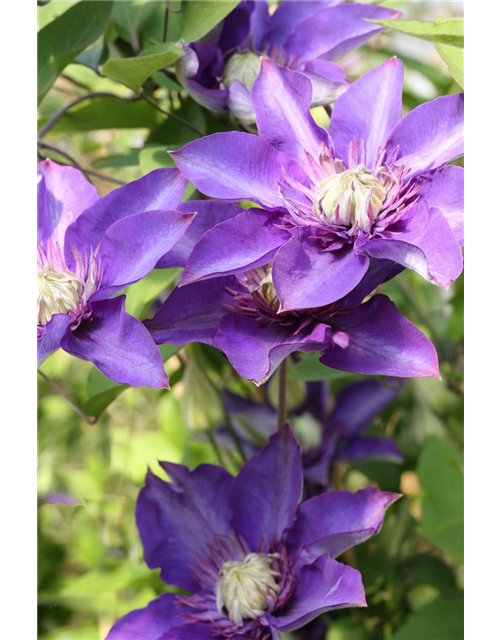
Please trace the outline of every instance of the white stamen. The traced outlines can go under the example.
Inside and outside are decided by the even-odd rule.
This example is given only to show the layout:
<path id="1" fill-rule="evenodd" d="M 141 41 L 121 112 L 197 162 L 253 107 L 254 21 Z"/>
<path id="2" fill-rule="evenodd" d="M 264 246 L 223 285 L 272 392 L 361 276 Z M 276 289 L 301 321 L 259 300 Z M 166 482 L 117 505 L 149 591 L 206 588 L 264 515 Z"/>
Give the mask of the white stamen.
<path id="1" fill-rule="evenodd" d="M 369 231 L 373 223 L 381 210 L 386 194 L 385 190 L 378 178 L 373 175 L 363 164 L 340 173 L 331 175 L 321 180 L 317 186 L 313 209 L 316 216 L 321 220 L 324 216 L 336 224 Z"/>
<path id="2" fill-rule="evenodd" d="M 77 310 L 83 290 L 83 285 L 79 278 L 72 272 L 68 270 L 58 271 L 46 267 L 39 272 L 37 277 L 38 283 L 38 298 L 37 302 L 38 312 L 38 325 L 44 326 L 51 319 L 52 315 L 60 313 L 66 314 Z"/>
<path id="3" fill-rule="evenodd" d="M 279 557 L 278 554 L 251 553 L 247 555 L 243 562 L 230 561 L 225 563 L 219 573 L 220 578 L 216 585 L 216 598 L 218 611 L 223 615 L 225 609 L 229 618 L 239 627 L 243 626 L 243 619 L 254 619 L 263 615 L 268 608 L 269 601 L 275 602 L 281 588 L 275 579 L 281 577 L 279 572 L 271 568 L 274 560 Z"/>

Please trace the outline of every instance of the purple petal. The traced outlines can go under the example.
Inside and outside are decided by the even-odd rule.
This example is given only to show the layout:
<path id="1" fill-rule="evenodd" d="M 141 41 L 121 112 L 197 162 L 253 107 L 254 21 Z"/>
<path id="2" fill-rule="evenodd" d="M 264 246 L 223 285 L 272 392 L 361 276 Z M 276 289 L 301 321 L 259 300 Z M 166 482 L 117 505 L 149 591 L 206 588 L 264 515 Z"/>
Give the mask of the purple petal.
<path id="1" fill-rule="evenodd" d="M 86 180 L 80 171 L 73 167 L 60 165 L 50 160 L 46 160 L 39 163 L 37 167 L 39 177 L 37 202 L 38 200 L 38 242 L 45 242 L 51 240 L 58 243 L 62 249 L 64 242 L 64 235 L 68 226 L 84 211 L 92 205 L 99 198 L 95 187 Z"/>
<path id="2" fill-rule="evenodd" d="M 283 326 L 278 322 L 266 324 L 242 315 L 228 313 L 221 320 L 213 345 L 224 353 L 238 373 L 243 377 L 259 385 L 266 381 L 287 356 L 296 351 L 310 352 L 315 351 L 320 351 L 330 344 L 331 329 L 327 325 L 321 324 L 305 328 L 295 334 L 293 327 Z"/>
<path id="3" fill-rule="evenodd" d="M 228 108 L 239 121 L 244 124 L 249 125 L 255 123 L 255 114 L 249 90 L 238 80 L 234 80 L 229 88 L 228 104 Z"/>
<path id="4" fill-rule="evenodd" d="M 295 586 L 293 594 L 283 611 L 275 616 L 268 616 L 273 626 L 283 632 L 293 631 L 300 628 L 324 612 L 349 607 L 366 607 L 365 595 L 360 572 L 340 563 L 325 554 L 318 558 L 311 564 L 304 566 L 295 578 Z"/>
<path id="5" fill-rule="evenodd" d="M 410 169 L 409 175 L 414 175 L 439 167 L 464 154 L 463 131 L 464 105 L 464 98 L 463 93 L 440 97 L 419 106 L 405 116 L 392 132 L 387 144 L 388 156 L 394 149 L 398 148 L 398 164 Z"/>
<path id="6" fill-rule="evenodd" d="M 218 88 L 217 78 L 222 73 L 218 65 L 222 65 L 223 61 L 219 59 L 222 53 L 218 47 L 207 43 L 195 43 L 183 48 L 183 54 L 176 64 L 176 72 L 179 80 L 194 100 L 203 106 L 213 111 L 222 112 L 227 109 L 228 90 Z"/>
<path id="7" fill-rule="evenodd" d="M 289 234 L 274 225 L 276 218 L 263 209 L 251 209 L 240 214 L 233 218 L 219 224 L 212 229 L 207 231 L 192 251 L 183 275 L 183 284 L 223 275 L 234 274 L 264 265 L 269 263 L 276 250 L 289 238 Z"/>
<path id="8" fill-rule="evenodd" d="M 429 281 L 441 286 L 448 286 L 459 277 L 463 268 L 463 259 L 461 250 L 454 233 L 446 219 L 438 208 L 429 209 L 426 204 L 419 202 L 411 208 L 397 226 L 398 230 L 388 238 L 376 238 L 366 243 L 365 248 L 366 253 L 375 258 L 391 260 L 403 266 L 411 269 Z"/>
<path id="9" fill-rule="evenodd" d="M 54 314 L 44 328 L 43 333 L 37 341 L 37 357 L 38 359 L 37 366 L 38 368 L 47 357 L 61 346 L 61 341 L 67 330 L 71 320 L 69 314 Z"/>
<path id="10" fill-rule="evenodd" d="M 464 245 L 464 168 L 456 166 L 445 166 L 445 167 L 423 174 L 417 178 L 419 201 L 427 204 L 429 208 L 437 207 L 445 217 L 453 231 L 460 246 Z"/>
<path id="11" fill-rule="evenodd" d="M 261 50 L 263 38 L 269 27 L 270 23 L 270 18 L 267 0 L 262 1 L 257 1 L 253 3 L 253 9 L 251 10 L 250 23 L 250 41 L 252 45 L 252 49 L 257 52 Z"/>
<path id="12" fill-rule="evenodd" d="M 146 320 L 144 324 L 157 344 L 170 344 L 183 345 L 193 342 L 212 344 L 221 319 L 227 312 L 226 306 L 232 302 L 233 296 L 229 294 L 226 288 L 234 284 L 236 280 L 232 277 L 214 279 L 181 287 L 176 287 L 151 320 Z"/>
<path id="13" fill-rule="evenodd" d="M 183 83 L 183 84 L 190 95 L 198 104 L 214 112 L 223 112 L 227 110 L 228 106 L 229 90 L 219 88 L 213 89 L 204 87 L 198 82 L 190 78 L 186 78 Z"/>
<path id="14" fill-rule="evenodd" d="M 293 235 L 277 252 L 273 262 L 273 282 L 283 310 L 305 309 L 319 307 L 333 303 L 349 293 L 361 280 L 369 267 L 369 261 L 366 256 L 356 254 L 351 247 L 335 251 L 323 251 L 316 240 L 307 235 L 307 229 L 306 233 Z"/>
<path id="15" fill-rule="evenodd" d="M 264 138 L 274 147 L 303 165 L 308 163 L 307 155 L 318 160 L 322 146 L 326 145 L 328 138 L 326 131 L 317 125 L 310 113 L 310 107 L 312 96 L 312 84 L 304 75 L 277 65 L 274 61 L 262 59 L 261 70 L 252 88 L 252 101 L 254 108 L 259 136 Z"/>
<path id="16" fill-rule="evenodd" d="M 341 331 L 333 336 L 334 346 L 326 351 L 319 360 L 324 364 L 336 369 L 364 375 L 386 375 L 398 377 L 440 377 L 436 351 L 432 344 L 424 334 L 401 314 L 387 296 L 375 295 L 368 302 L 353 310 L 337 317 L 337 325 Z"/>
<path id="17" fill-rule="evenodd" d="M 176 209 L 182 213 L 189 213 L 193 212 L 197 214 L 181 239 L 169 252 L 158 261 L 156 268 L 185 267 L 188 259 L 194 247 L 203 235 L 207 231 L 220 223 L 235 217 L 244 210 L 240 207 L 234 204 L 226 202 L 207 200 L 199 200 L 195 201 L 189 201 L 181 203 Z"/>
<path id="18" fill-rule="evenodd" d="M 365 298 L 375 290 L 378 286 L 394 277 L 403 271 L 403 267 L 390 260 L 382 260 L 372 259 L 365 275 L 357 286 L 345 297 L 338 303 L 339 309 L 352 309 L 362 303 Z"/>
<path id="19" fill-rule="evenodd" d="M 147 330 L 139 321 L 127 313 L 124 308 L 125 296 L 92 303 L 89 308 L 92 312 L 91 320 L 86 320 L 74 331 L 66 333 L 61 342 L 61 347 L 69 353 L 79 358 L 93 362 L 107 377 L 121 384 L 128 384 L 135 387 L 145 386 L 155 388 L 168 388 L 168 378 L 165 372 L 161 354 Z"/>
<path id="20" fill-rule="evenodd" d="M 71 496 L 64 493 L 61 492 L 57 493 L 52 493 L 41 499 L 48 504 L 64 504 L 68 506 L 78 506 L 82 505 L 82 502 Z"/>
<path id="21" fill-rule="evenodd" d="M 347 163 L 349 158 L 349 149 L 351 140 L 358 141 L 364 140 L 366 148 L 366 167 L 373 167 L 380 151 L 384 148 L 389 136 L 402 117 L 402 88 L 404 68 L 403 63 L 394 57 L 379 66 L 366 73 L 356 81 L 338 98 L 333 107 L 329 129 L 334 145 L 335 154 Z"/>
<path id="22" fill-rule="evenodd" d="M 112 297 L 127 286 L 139 280 L 152 271 L 160 258 L 166 253 L 180 240 L 193 219 L 195 214 L 183 214 L 177 211 L 148 211 L 124 218 L 111 225 L 106 232 L 99 250 L 99 254 L 103 270 L 103 277 L 101 286 L 92 297 L 92 301 L 106 299 Z"/>
<path id="23" fill-rule="evenodd" d="M 163 634 L 158 640 L 224 640 L 220 635 L 215 636 L 210 628 L 209 624 L 199 623 L 189 623 L 174 627 Z M 234 640 L 244 640 L 243 636 L 233 636 Z M 135 639 L 138 640 L 143 640 L 142 637 Z"/>
<path id="24" fill-rule="evenodd" d="M 364 380 L 345 387 L 336 395 L 335 408 L 327 423 L 327 428 L 334 428 L 340 431 L 342 437 L 350 437 L 356 435 L 368 426 L 373 419 L 400 393 L 402 386 L 398 381 L 389 379 L 386 384 L 382 384 L 377 380 Z"/>
<path id="25" fill-rule="evenodd" d="M 300 448 L 289 425 L 286 425 L 270 438 L 269 443 L 246 462 L 235 480 L 229 499 L 234 516 L 231 523 L 236 533 L 242 536 L 253 551 L 257 551 L 262 544 L 264 549 L 268 549 L 271 542 L 279 542 L 284 532 L 293 522 L 302 491 L 302 468 Z"/>
<path id="26" fill-rule="evenodd" d="M 316 59 L 321 57 L 332 61 L 339 58 L 349 51 L 357 47 L 382 30 L 380 26 L 366 21 L 366 19 L 389 19 L 399 17 L 401 13 L 387 8 L 363 4 L 341 4 L 315 13 L 307 19 L 302 21 L 296 30 L 285 41 L 283 47 L 288 55 L 303 61 Z"/>
<path id="27" fill-rule="evenodd" d="M 276 10 L 271 17 L 269 30 L 264 39 L 264 45 L 267 51 L 271 51 L 273 47 L 280 51 L 286 39 L 297 27 L 300 23 L 312 15 L 328 7 L 338 4 L 344 0 L 287 0 L 279 4 Z"/>
<path id="28" fill-rule="evenodd" d="M 149 471 L 146 478 L 146 485 L 139 494 L 136 511 L 136 520 L 144 550 L 144 556 L 149 568 L 161 568 L 161 578 L 165 582 L 193 592 L 199 591 L 199 585 L 192 569 L 205 560 L 210 562 L 212 555 L 211 547 L 219 537 L 229 534 L 231 513 L 228 505 L 229 493 L 233 484 L 233 477 L 222 468 L 214 465 L 202 464 L 191 472 L 185 466 L 168 463 L 160 463 L 171 479 L 171 483 L 163 481 Z"/>
<path id="29" fill-rule="evenodd" d="M 264 140 L 255 135 L 233 131 L 218 133 L 193 141 L 178 151 L 171 153 L 183 174 L 204 194 L 213 198 L 236 201 L 249 200 L 270 208 L 282 208 L 283 204 L 279 194 L 278 181 L 282 178 L 283 170 L 295 177 L 305 179 L 300 167 L 284 154 L 276 150 Z"/>
<path id="30" fill-rule="evenodd" d="M 300 505 L 293 528 L 287 533 L 287 543 L 292 550 L 297 550 L 304 546 L 303 554 L 312 561 L 323 553 L 336 557 L 348 549 L 369 539 L 380 531 L 387 508 L 399 498 L 399 494 L 383 492 L 376 488 L 368 487 L 353 494 L 347 491 L 332 491 L 310 499 Z"/>
<path id="31" fill-rule="evenodd" d="M 184 621 L 179 616 L 180 611 L 175 604 L 176 595 L 172 593 L 164 593 L 158 598 L 149 603 L 147 607 L 133 611 L 118 620 L 113 626 L 105 640 L 155 640 L 159 640 L 165 632 L 173 626 L 181 625 Z"/>
<path id="32" fill-rule="evenodd" d="M 312 87 L 312 92 L 311 107 L 320 105 L 329 104 L 336 101 L 341 94 L 346 90 L 350 83 L 343 68 L 339 65 L 329 61 L 323 60 L 315 60 L 307 62 L 297 69 L 302 73 L 311 81 Z"/>
<path id="33" fill-rule="evenodd" d="M 170 210 L 175 209 L 181 200 L 185 190 L 187 182 L 176 168 L 158 169 L 135 181 L 127 184 L 111 192 L 99 200 L 75 221 L 67 230 L 65 240 L 65 257 L 68 265 L 74 264 L 72 245 L 89 256 L 91 249 L 96 249 L 102 240 L 108 228 L 114 223 L 123 218 L 147 211 L 158 210 Z"/>
<path id="34" fill-rule="evenodd" d="M 336 460 L 358 461 L 371 460 L 380 460 L 399 463 L 404 462 L 404 457 L 400 449 L 395 441 L 389 438 L 381 438 L 364 436 L 354 438 L 341 448 L 337 449 L 335 456 Z"/>

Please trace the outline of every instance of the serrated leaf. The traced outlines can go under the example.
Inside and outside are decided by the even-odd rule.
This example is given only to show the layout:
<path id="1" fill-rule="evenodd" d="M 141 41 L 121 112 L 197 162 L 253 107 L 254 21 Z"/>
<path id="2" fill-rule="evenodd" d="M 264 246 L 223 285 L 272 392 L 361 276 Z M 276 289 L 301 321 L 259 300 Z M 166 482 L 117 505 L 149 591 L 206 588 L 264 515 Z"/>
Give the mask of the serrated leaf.
<path id="1" fill-rule="evenodd" d="M 187 43 L 197 41 L 205 35 L 232 11 L 239 3 L 238 1 L 222 1 L 212 2 L 191 0 L 182 4 L 182 38 Z"/>
<path id="2" fill-rule="evenodd" d="M 120 82 L 134 91 L 137 91 L 148 78 L 155 72 L 174 62 L 181 56 L 181 49 L 171 44 L 157 45 L 144 50 L 139 56 L 132 58 L 117 59 L 108 61 L 104 66 L 102 70 L 103 75 Z"/>
<path id="3" fill-rule="evenodd" d="M 436 48 L 443 59 L 448 66 L 451 75 L 462 88 L 464 88 L 464 49 L 450 45 L 436 43 Z"/>
<path id="4" fill-rule="evenodd" d="M 38 70 L 38 95 L 41 100 L 57 77 L 69 63 L 73 61 L 76 56 L 83 51 L 99 38 L 105 30 L 113 7 L 113 2 L 100 0 L 91 2 L 87 0 L 82 0 L 46 26 L 38 33 L 38 46 L 37 50 Z"/>
<path id="5" fill-rule="evenodd" d="M 366 20 L 368 21 L 412 36 L 431 41 L 435 43 L 441 43 L 463 48 L 464 46 L 464 23 L 463 19 L 438 19 L 434 22 L 409 21 L 395 20 Z"/>

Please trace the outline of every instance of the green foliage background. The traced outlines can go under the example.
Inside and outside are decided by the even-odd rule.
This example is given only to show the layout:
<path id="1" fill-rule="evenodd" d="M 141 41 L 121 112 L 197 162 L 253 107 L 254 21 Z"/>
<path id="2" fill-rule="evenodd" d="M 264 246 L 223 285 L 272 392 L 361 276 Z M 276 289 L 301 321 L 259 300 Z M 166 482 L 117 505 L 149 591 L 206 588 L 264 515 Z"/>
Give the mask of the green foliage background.
<path id="1" fill-rule="evenodd" d="M 83 421 L 61 395 L 41 378 L 39 388 L 39 633 L 41 640 L 102 640 L 116 618 L 147 603 L 165 589 L 157 574 L 146 567 L 134 521 L 135 500 L 148 466 L 160 474 L 157 459 L 190 465 L 218 461 L 210 445 L 193 433 L 192 388 L 183 377 L 187 362 L 202 360 L 216 394 L 226 387 L 258 399 L 260 391 L 237 376 L 219 353 L 207 347 L 179 349 L 162 348 L 173 391 L 125 388 L 109 381 L 89 364 L 58 351 L 42 364 L 41 371 L 59 385 L 92 420 Z M 383 287 L 403 313 L 431 338 L 439 351 L 443 380 L 414 380 L 373 425 L 373 432 L 396 438 L 405 455 L 405 464 L 367 463 L 342 467 L 342 484 L 351 491 L 369 485 L 406 494 L 389 512 L 381 534 L 355 550 L 355 564 L 362 573 L 367 594 L 368 610 L 346 610 L 326 619 L 329 625 L 328 640 L 457 640 L 463 637 L 463 289 L 462 278 L 447 291 L 432 286 L 408 271 Z M 166 110 L 204 134 L 238 127 L 229 117 L 211 115 L 188 97 L 170 72 L 178 54 L 177 40 L 200 38 L 238 3 L 224 2 L 170 2 L 172 7 L 183 11 L 169 14 L 167 38 L 163 44 L 165 5 L 164 1 L 72 2 L 54 1 L 39 7 L 39 125 L 40 131 L 58 110 L 90 92 L 107 95 L 79 101 L 42 137 L 39 155 L 78 165 L 118 181 L 129 182 L 160 166 L 174 165 L 167 153 L 198 137 L 199 133 L 166 115 Z M 406 111 L 435 96 L 458 92 L 463 42 L 434 39 L 453 76 L 432 43 L 388 30 L 343 61 L 353 78 L 397 54 L 406 67 L 404 101 Z M 157 271 L 127 291 L 127 309 L 139 318 L 151 316 L 150 303 L 174 285 L 179 270 Z M 289 374 L 290 402 L 300 397 L 305 380 L 328 379 L 333 393 L 357 377 L 324 368 L 313 354 L 294 365 Z M 459 3 L 387 3 L 399 7 L 408 21 L 458 17 Z M 45 497 L 60 492 L 73 498 L 75 506 L 46 503 Z M 89 174 L 102 196 L 118 184 Z M 319 124 L 326 124 L 326 113 L 320 108 L 313 110 Z M 191 185 L 185 198 L 201 197 Z"/>

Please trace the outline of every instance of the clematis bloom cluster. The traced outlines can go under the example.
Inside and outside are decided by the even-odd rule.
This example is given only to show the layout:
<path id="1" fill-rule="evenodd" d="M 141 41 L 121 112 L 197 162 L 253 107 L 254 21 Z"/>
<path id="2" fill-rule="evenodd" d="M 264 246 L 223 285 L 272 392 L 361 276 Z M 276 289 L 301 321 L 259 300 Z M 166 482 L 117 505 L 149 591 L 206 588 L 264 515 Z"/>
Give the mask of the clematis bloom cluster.
<path id="1" fill-rule="evenodd" d="M 167 483 L 149 472 L 137 503 L 136 517 L 148 567 L 160 568 L 162 581 L 187 591 L 189 595 L 165 593 L 144 608 L 130 613 L 115 623 L 106 640 L 243 640 L 272 640 L 280 633 L 299 629 L 325 611 L 348 607 L 366 606 L 364 588 L 358 571 L 335 560 L 337 555 L 379 533 L 386 509 L 400 496 L 368 487 L 354 494 L 344 491 L 329 492 L 301 503 L 302 468 L 300 447 L 287 424 L 262 449 L 246 462 L 236 478 L 220 467 L 204 464 L 191 471 L 180 465 L 160 463 L 171 480 Z"/>
<path id="2" fill-rule="evenodd" d="M 266 0 L 242 1 L 202 42 L 192 43 L 185 47 L 183 55 L 177 65 L 178 77 L 192 97 L 203 106 L 214 111 L 230 110 L 242 123 L 249 124 L 255 122 L 255 114 L 250 96 L 250 92 L 259 73 L 261 58 L 274 60 L 282 66 L 299 71 L 308 77 L 313 85 L 312 106 L 332 103 L 347 87 L 349 82 L 342 67 L 334 62 L 346 53 L 362 44 L 383 29 L 366 19 L 380 20 L 398 18 L 400 13 L 389 8 L 358 3 L 345 3 L 341 0 L 284 0 L 270 16 Z"/>
<path id="3" fill-rule="evenodd" d="M 403 64 L 395 57 L 357 79 L 335 102 L 328 131 L 317 125 L 309 112 L 313 85 L 303 74 L 280 67 L 272 60 L 264 60 L 251 94 L 259 135 L 240 132 L 217 133 L 195 141 L 172 153 L 183 174 L 208 196 L 231 201 L 248 200 L 258 203 L 262 210 L 251 209 L 207 232 L 191 253 L 183 278 L 185 284 L 272 264 L 271 276 L 281 312 L 329 306 L 345 297 L 365 278 L 372 260 L 386 259 L 413 270 L 434 284 L 448 287 L 462 272 L 463 216 L 463 168 L 446 164 L 463 154 L 463 94 L 445 96 L 421 105 L 402 118 Z M 266 230 L 256 236 L 256 226 Z"/>
<path id="4" fill-rule="evenodd" d="M 258 268 L 237 275 L 220 277 L 176 287 L 151 320 L 146 320 L 145 324 L 156 343 L 183 345 L 193 342 L 201 342 L 215 347 L 224 353 L 235 369 L 241 376 L 259 385 L 266 381 L 286 357 L 295 352 L 322 352 L 321 361 L 329 367 L 360 374 L 405 377 L 439 377 L 437 354 L 432 344 L 423 333 L 401 314 L 387 296 L 378 294 L 361 303 L 393 271 L 393 262 L 381 261 L 350 294 L 333 304 L 319 308 L 282 312 L 270 274 L 270 268 Z"/>

